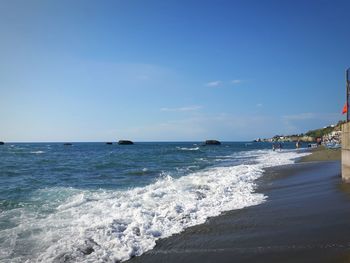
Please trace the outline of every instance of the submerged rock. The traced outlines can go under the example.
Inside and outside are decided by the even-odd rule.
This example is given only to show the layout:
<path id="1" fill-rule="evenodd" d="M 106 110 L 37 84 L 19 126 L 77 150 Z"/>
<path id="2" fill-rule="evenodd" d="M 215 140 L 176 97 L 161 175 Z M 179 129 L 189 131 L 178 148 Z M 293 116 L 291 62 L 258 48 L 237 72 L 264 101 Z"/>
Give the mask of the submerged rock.
<path id="1" fill-rule="evenodd" d="M 128 140 L 119 140 L 118 143 L 120 145 L 130 145 L 134 144 L 132 141 Z"/>
<path id="2" fill-rule="evenodd" d="M 114 143 L 110 142 L 106 142 L 107 145 L 112 145 Z"/>
<path id="3" fill-rule="evenodd" d="M 216 140 L 206 140 L 204 144 L 207 145 L 221 145 L 221 142 Z"/>
<path id="4" fill-rule="evenodd" d="M 67 146 L 71 146 L 73 144 L 71 143 L 65 143 L 62 145 Z"/>
<path id="5" fill-rule="evenodd" d="M 4 145 L 5 143 L 1 141 L 0 140 L 0 145 Z"/>

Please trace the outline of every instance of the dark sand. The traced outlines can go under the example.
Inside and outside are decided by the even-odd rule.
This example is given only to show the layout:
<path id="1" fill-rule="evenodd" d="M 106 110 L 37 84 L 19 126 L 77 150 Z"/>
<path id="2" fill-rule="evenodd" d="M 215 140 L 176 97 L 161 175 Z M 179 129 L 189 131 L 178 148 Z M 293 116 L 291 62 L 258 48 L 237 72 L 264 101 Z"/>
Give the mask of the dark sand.
<path id="1" fill-rule="evenodd" d="M 260 205 L 228 212 L 220 216 L 210 219 L 204 224 L 189 228 L 180 234 L 158 241 L 155 248 L 141 256 L 130 259 L 131 263 L 142 262 L 275 262 L 350 262 L 350 187 L 341 183 L 340 174 L 340 161 L 324 162 L 300 163 L 293 165 L 268 169 L 265 174 L 258 182 L 258 191 L 268 195 L 267 201 Z"/>

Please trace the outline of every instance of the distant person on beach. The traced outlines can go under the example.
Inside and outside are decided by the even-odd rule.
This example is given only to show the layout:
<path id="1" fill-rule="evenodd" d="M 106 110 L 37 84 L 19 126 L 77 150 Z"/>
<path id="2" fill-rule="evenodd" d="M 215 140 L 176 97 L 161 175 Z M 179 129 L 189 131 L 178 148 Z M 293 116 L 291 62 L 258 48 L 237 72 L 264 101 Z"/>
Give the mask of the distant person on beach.
<path id="1" fill-rule="evenodd" d="M 274 143 L 272 146 L 272 150 L 275 151 L 276 147 Z"/>
<path id="2" fill-rule="evenodd" d="M 279 150 L 281 151 L 283 147 L 282 144 L 283 143 L 279 143 L 278 147 L 279 145 Z"/>
<path id="3" fill-rule="evenodd" d="M 322 138 L 318 137 L 319 138 L 316 138 L 317 145 L 321 145 L 322 141 Z"/>
<path id="4" fill-rule="evenodd" d="M 296 144 L 296 148 L 299 149 L 301 147 L 301 143 L 299 139 Z"/>

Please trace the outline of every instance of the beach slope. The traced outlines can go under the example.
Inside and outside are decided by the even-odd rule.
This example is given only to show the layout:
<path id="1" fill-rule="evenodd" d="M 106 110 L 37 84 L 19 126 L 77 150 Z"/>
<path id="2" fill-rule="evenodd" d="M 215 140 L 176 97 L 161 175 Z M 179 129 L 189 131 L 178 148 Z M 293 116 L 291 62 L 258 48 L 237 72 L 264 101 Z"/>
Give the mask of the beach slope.
<path id="1" fill-rule="evenodd" d="M 325 161 L 340 161 L 341 157 L 341 150 L 340 148 L 334 149 L 330 149 L 323 147 L 325 146 L 320 146 L 320 147 L 312 149 L 310 155 L 305 156 L 300 159 L 300 162 L 306 162 Z"/>
<path id="2" fill-rule="evenodd" d="M 350 196 L 348 186 L 341 183 L 340 176 L 340 161 L 335 161 L 301 163 L 268 169 L 263 177 L 257 182 L 260 186 L 258 190 L 268 196 L 267 201 L 261 205 L 228 212 L 218 217 L 209 219 L 206 223 L 188 229 L 180 234 L 158 241 L 155 248 L 141 256 L 133 258 L 129 262 L 256 262 L 350 262 L 350 245 L 349 241 L 350 233 Z"/>

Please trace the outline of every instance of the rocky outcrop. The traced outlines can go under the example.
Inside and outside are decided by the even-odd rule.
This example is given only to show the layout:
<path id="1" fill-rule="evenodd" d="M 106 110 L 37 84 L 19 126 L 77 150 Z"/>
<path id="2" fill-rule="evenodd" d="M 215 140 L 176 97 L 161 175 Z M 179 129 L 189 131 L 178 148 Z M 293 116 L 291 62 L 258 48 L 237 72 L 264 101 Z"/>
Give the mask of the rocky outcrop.
<path id="1" fill-rule="evenodd" d="M 0 145 L 4 145 L 5 143 L 1 141 L 0 140 Z"/>
<path id="2" fill-rule="evenodd" d="M 120 145 L 130 145 L 134 144 L 132 141 L 128 140 L 119 140 L 118 143 Z"/>
<path id="3" fill-rule="evenodd" d="M 207 140 L 203 143 L 206 145 L 221 145 L 221 142 L 216 140 Z"/>
<path id="4" fill-rule="evenodd" d="M 110 142 L 106 142 L 107 145 L 112 145 L 114 143 Z"/>

